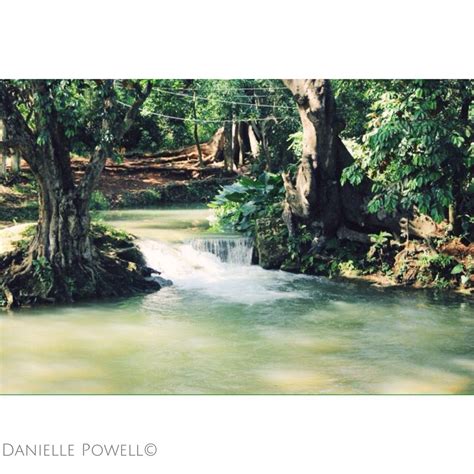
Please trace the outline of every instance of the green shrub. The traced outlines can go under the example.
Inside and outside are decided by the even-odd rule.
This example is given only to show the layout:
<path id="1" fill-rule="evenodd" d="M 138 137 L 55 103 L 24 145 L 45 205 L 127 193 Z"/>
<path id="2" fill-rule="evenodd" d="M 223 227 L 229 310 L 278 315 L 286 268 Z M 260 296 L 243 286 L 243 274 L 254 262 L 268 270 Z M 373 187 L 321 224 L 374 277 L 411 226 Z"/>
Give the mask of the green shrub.
<path id="1" fill-rule="evenodd" d="M 132 241 L 135 237 L 124 230 L 118 229 L 101 221 L 96 221 L 91 224 L 91 235 L 94 240 L 99 238 L 106 237 L 115 240 Z"/>
<path id="2" fill-rule="evenodd" d="M 369 234 L 370 240 L 372 244 L 367 255 L 367 258 L 369 262 L 377 258 L 382 264 L 386 253 L 390 246 L 390 239 L 392 236 L 390 233 L 383 231 L 378 234 Z"/>
<path id="3" fill-rule="evenodd" d="M 451 256 L 439 253 L 441 254 L 427 255 L 420 258 L 420 270 L 417 276 L 417 280 L 421 283 L 426 285 L 431 283 L 438 288 L 446 288 L 454 285 L 456 279 L 454 275 L 456 274 L 458 266 L 456 260 Z"/>
<path id="4" fill-rule="evenodd" d="M 104 194 L 100 191 L 97 190 L 92 193 L 90 203 L 90 209 L 93 210 L 107 210 L 110 208 L 110 204 L 108 200 Z"/>
<path id="5" fill-rule="evenodd" d="M 235 230 L 246 233 L 248 235 L 254 235 L 256 220 L 263 217 L 270 217 L 281 213 L 282 208 L 281 205 L 284 195 L 284 189 L 281 175 L 266 173 L 262 173 L 257 180 L 247 177 L 241 177 L 236 183 L 225 186 L 215 197 L 209 206 L 215 210 L 217 222 L 215 227 L 223 229 L 224 228 Z"/>
<path id="6" fill-rule="evenodd" d="M 144 206 L 149 206 L 158 204 L 161 200 L 161 191 L 157 190 L 150 188 L 151 189 L 147 189 L 140 193 L 140 195 L 142 202 Z"/>
<path id="7" fill-rule="evenodd" d="M 37 258 L 32 261 L 34 275 L 38 280 L 45 291 L 49 288 L 52 283 L 53 275 L 53 271 L 50 262 L 46 259 L 47 258 L 43 256 Z"/>
<path id="8" fill-rule="evenodd" d="M 295 158 L 300 159 L 298 158 L 302 155 L 303 149 L 303 133 L 301 130 L 296 132 L 289 135 L 288 142 L 289 143 L 288 150 L 293 152 Z"/>
<path id="9" fill-rule="evenodd" d="M 155 206 L 161 203 L 162 199 L 162 195 L 160 191 L 152 188 L 149 188 L 142 191 L 134 192 L 128 192 L 123 194 L 121 201 L 121 207 L 148 207 Z"/>

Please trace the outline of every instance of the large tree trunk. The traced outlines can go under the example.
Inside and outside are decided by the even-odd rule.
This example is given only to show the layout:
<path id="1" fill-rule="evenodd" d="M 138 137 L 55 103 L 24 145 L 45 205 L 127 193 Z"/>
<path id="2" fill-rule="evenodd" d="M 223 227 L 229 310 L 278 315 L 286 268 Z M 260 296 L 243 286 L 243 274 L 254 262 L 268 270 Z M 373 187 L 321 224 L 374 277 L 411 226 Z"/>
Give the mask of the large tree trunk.
<path id="1" fill-rule="evenodd" d="M 296 184 L 292 183 L 288 175 L 283 176 L 287 193 L 286 220 L 292 219 L 291 214 L 304 220 L 316 221 L 320 224 L 323 235 L 330 236 L 335 234 L 341 222 L 341 214 L 340 177 L 337 160 L 337 145 L 338 121 L 336 116 L 334 101 L 328 80 L 288 80 L 284 83 L 289 87 L 296 101 L 303 128 L 303 152 L 296 178 Z"/>
<path id="2" fill-rule="evenodd" d="M 249 141 L 251 157 L 252 157 L 252 161 L 257 159 L 260 153 L 260 144 L 254 129 L 253 125 L 249 125 Z"/>
<path id="3" fill-rule="evenodd" d="M 64 301 L 69 302 L 82 297 L 100 296 L 97 286 L 98 274 L 98 257 L 91 243 L 89 234 L 90 228 L 90 219 L 88 210 L 83 202 L 75 200 L 73 194 L 61 191 L 52 183 L 41 183 L 40 188 L 40 214 L 36 232 L 27 254 L 20 267 L 11 269 L 11 278 L 6 278 L 6 285 L 16 302 L 23 302 L 22 293 L 34 295 L 31 301 Z"/>
<path id="4" fill-rule="evenodd" d="M 357 187 L 347 183 L 341 186 L 341 176 L 343 169 L 352 164 L 354 160 L 338 136 L 344 125 L 337 115 L 334 98 L 328 80 L 304 79 L 300 80 L 284 80 L 285 85 L 290 89 L 297 104 L 303 128 L 303 152 L 296 176 L 294 180 L 287 174 L 283 176 L 286 193 L 283 216 L 291 235 L 295 230 L 295 225 L 299 220 L 311 225 L 316 235 L 327 237 L 339 235 L 355 235 L 354 232 L 365 233 L 386 230 L 399 234 L 406 228 L 408 233 L 417 237 L 442 236 L 442 231 L 428 216 L 418 216 L 416 212 L 387 214 L 382 211 L 374 215 L 367 212 L 367 204 L 371 197 L 371 187 L 367 178 Z"/>
<path id="5" fill-rule="evenodd" d="M 73 268 L 80 268 L 84 265 L 89 266 L 93 259 L 93 253 L 89 235 L 90 225 L 89 202 L 90 194 L 83 197 L 78 196 L 77 190 L 71 187 L 65 186 L 61 179 L 51 174 L 43 174 L 37 177 L 39 185 L 39 206 L 40 212 L 36 235 L 31 248 L 36 257 L 45 257 L 55 268 L 68 272 Z"/>
<path id="6" fill-rule="evenodd" d="M 194 90 L 193 91 L 193 99 L 192 106 L 194 121 L 193 127 L 193 131 L 195 143 L 198 153 L 198 157 L 199 165 L 201 168 L 205 166 L 204 165 L 201 147 L 199 138 L 198 129 L 198 124 L 196 106 L 196 94 Z"/>
<path id="7" fill-rule="evenodd" d="M 246 161 L 251 153 L 251 146 L 249 134 L 249 124 L 245 122 L 239 122 L 238 131 L 239 153 L 239 167 L 244 166 Z"/>
<path id="8" fill-rule="evenodd" d="M 90 223 L 88 194 L 81 196 L 74 185 L 68 152 L 53 139 L 51 146 L 37 149 L 36 162 L 32 170 L 38 183 L 39 201 L 39 218 L 34 237 L 22 259 L 7 269 L 3 284 L 10 305 L 29 303 L 40 301 L 72 301 L 79 296 L 98 295 L 97 280 L 98 260 L 89 237 Z"/>
<path id="9" fill-rule="evenodd" d="M 227 171 L 232 172 L 233 170 L 233 145 L 232 147 L 233 137 L 232 131 L 233 129 L 232 122 L 228 119 L 224 124 L 224 166 Z"/>

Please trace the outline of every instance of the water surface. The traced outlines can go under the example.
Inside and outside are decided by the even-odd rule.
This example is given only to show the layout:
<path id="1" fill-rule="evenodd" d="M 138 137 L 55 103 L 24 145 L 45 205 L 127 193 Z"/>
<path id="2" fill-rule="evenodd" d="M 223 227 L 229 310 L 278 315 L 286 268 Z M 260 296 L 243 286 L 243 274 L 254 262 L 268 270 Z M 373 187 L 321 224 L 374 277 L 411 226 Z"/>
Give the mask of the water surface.
<path id="1" fill-rule="evenodd" d="M 208 237 L 209 209 L 169 209 L 108 212 L 105 218 L 111 223 L 137 235 L 150 265 L 163 272 L 162 276 L 174 280 L 174 285 L 153 294 L 120 300 L 84 303 L 68 306 L 27 309 L 0 316 L 1 343 L 0 390 L 4 393 L 121 393 L 186 394 L 221 393 L 474 393 L 474 315 L 472 301 L 462 297 L 424 291 L 379 289 L 360 284 L 335 282 L 325 279 L 264 270 L 248 264 L 251 255 L 243 242 L 233 246 L 231 262 L 223 262 L 213 253 L 224 244 L 202 244 Z"/>

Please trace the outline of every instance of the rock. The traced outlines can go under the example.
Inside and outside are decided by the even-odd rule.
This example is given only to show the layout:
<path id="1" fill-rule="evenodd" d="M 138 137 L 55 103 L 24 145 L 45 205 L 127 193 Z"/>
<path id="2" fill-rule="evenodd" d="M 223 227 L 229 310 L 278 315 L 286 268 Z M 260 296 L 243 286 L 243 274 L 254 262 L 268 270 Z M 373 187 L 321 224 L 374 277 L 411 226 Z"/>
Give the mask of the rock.
<path id="1" fill-rule="evenodd" d="M 150 279 L 153 281 L 157 282 L 160 286 L 161 287 L 172 286 L 173 284 L 173 282 L 171 280 L 167 279 L 164 278 L 155 274 Z"/>
<path id="2" fill-rule="evenodd" d="M 368 234 L 355 231 L 345 226 L 340 226 L 337 231 L 337 236 L 339 240 L 347 240 L 366 244 L 370 244 L 370 238 Z"/>
<path id="3" fill-rule="evenodd" d="M 288 232 L 287 228 L 282 220 L 274 218 L 261 218 L 256 221 L 256 237 L 255 244 L 258 257 L 259 265 L 266 269 L 278 269 L 283 263 L 288 256 L 288 250 L 287 246 Z"/>
<path id="4" fill-rule="evenodd" d="M 162 273 L 148 266 L 144 266 L 141 268 L 141 272 L 144 277 L 149 277 L 153 274 L 155 274 L 159 275 Z"/>
<path id="5" fill-rule="evenodd" d="M 135 246 L 130 246 L 130 247 L 116 250 L 117 257 L 123 260 L 137 264 L 139 266 L 146 266 L 146 262 L 142 254 L 139 249 Z"/>

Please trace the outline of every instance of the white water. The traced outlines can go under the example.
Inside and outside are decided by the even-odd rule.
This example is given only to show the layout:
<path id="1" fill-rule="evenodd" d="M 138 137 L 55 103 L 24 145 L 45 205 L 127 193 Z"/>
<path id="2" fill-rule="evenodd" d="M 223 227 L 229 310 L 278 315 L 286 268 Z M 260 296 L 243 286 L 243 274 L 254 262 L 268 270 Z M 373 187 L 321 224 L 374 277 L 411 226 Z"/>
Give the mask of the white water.
<path id="1" fill-rule="evenodd" d="M 263 303 L 283 298 L 288 299 L 298 298 L 307 296 L 306 291 L 296 291 L 288 284 L 294 280 L 306 277 L 278 271 L 268 271 L 256 266 L 251 266 L 252 248 L 250 239 L 240 238 L 218 239 L 204 239 L 200 238 L 184 243 L 161 242 L 156 240 L 143 240 L 139 242 L 140 247 L 146 258 L 148 264 L 153 268 L 160 271 L 162 277 L 172 280 L 176 287 L 187 290 L 193 290 L 228 302 L 247 304 Z"/>
<path id="2" fill-rule="evenodd" d="M 246 266 L 251 265 L 253 249 L 253 239 L 241 237 L 242 238 L 208 238 L 194 239 L 190 241 L 190 245 L 199 252 L 209 253 L 215 255 L 223 262 Z"/>

